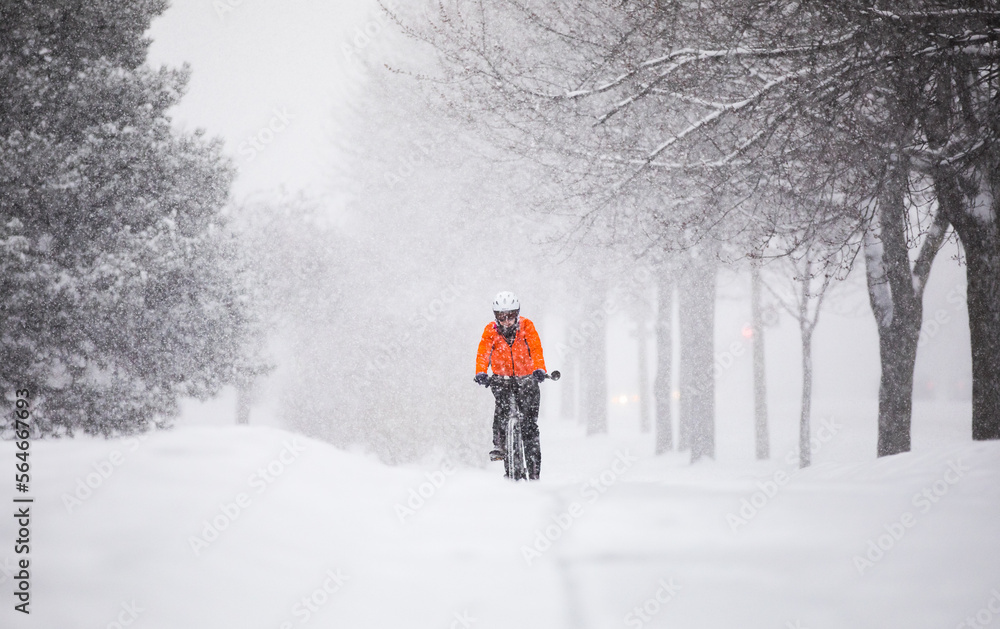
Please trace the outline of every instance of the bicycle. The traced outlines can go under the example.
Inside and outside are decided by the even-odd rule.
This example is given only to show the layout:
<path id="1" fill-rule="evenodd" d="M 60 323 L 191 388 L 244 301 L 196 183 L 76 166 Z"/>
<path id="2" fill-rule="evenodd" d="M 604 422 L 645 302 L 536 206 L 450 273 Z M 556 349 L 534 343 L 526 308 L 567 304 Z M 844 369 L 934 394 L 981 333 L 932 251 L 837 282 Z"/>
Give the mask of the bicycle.
<path id="1" fill-rule="evenodd" d="M 484 386 L 489 387 L 496 383 L 509 383 L 515 386 L 508 386 L 509 397 L 507 405 L 509 416 L 507 420 L 505 460 L 505 477 L 514 480 L 528 480 L 528 469 L 527 452 L 524 441 L 521 422 L 524 416 L 518 407 L 516 399 L 517 383 L 535 376 L 501 376 L 493 374 L 488 380 Z M 560 379 L 561 373 L 557 370 L 545 375 L 545 379 L 556 381 Z"/>

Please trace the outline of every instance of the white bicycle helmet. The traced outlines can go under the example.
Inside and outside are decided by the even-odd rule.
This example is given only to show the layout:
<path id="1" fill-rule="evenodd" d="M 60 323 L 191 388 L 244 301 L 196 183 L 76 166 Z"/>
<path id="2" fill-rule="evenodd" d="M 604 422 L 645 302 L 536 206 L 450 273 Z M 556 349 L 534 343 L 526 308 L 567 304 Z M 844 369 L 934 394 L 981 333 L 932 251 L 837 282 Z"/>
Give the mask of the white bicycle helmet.
<path id="1" fill-rule="evenodd" d="M 494 312 L 500 312 L 519 311 L 520 305 L 518 298 L 511 292 L 507 291 L 502 291 L 497 294 L 492 304 Z"/>

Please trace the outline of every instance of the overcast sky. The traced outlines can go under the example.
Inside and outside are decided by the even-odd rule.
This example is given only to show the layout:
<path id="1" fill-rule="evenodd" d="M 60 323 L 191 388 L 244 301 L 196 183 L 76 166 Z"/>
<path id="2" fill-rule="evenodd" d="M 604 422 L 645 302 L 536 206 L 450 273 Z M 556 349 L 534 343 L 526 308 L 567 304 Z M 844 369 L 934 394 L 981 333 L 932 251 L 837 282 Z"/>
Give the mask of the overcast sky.
<path id="1" fill-rule="evenodd" d="M 325 191 L 335 109 L 344 101 L 352 83 L 348 53 L 365 45 L 366 40 L 358 34 L 366 29 L 378 37 L 377 6 L 373 0 L 173 0 L 169 9 L 153 23 L 149 35 L 153 40 L 149 61 L 153 66 L 190 64 L 193 72 L 186 97 L 172 112 L 175 124 L 182 129 L 205 128 L 210 135 L 221 137 L 240 172 L 235 188 L 236 198 L 284 184 L 289 190 Z"/>

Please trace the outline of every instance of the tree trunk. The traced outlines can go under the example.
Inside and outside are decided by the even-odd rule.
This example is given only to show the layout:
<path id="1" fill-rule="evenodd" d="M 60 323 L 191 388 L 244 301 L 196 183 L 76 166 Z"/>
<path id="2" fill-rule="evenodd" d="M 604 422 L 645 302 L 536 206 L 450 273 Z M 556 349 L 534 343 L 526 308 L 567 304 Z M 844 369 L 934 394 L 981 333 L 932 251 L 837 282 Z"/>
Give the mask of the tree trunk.
<path id="1" fill-rule="evenodd" d="M 994 231 L 992 239 L 981 238 L 972 249 L 966 245 L 968 308 L 972 354 L 972 430 L 974 440 L 987 440 L 1000 439 L 1000 240 Z"/>
<path id="2" fill-rule="evenodd" d="M 237 384 L 237 425 L 249 425 L 249 420 L 252 398 L 252 390 L 253 384 L 252 379 L 247 378 Z"/>
<path id="3" fill-rule="evenodd" d="M 802 389 L 800 422 L 799 455 L 801 468 L 808 467 L 811 463 L 811 433 L 810 424 L 812 377 L 812 367 L 811 350 L 812 332 L 806 328 L 809 323 L 805 323 L 801 329 L 802 339 Z"/>
<path id="4" fill-rule="evenodd" d="M 691 448 L 692 462 L 705 456 L 714 457 L 714 338 L 715 278 L 716 266 L 703 253 L 701 258 L 694 258 L 684 270 L 678 284 L 680 339 L 680 357 L 679 374 L 681 382 L 680 427 L 680 448 Z"/>
<path id="5" fill-rule="evenodd" d="M 765 334 L 761 303 L 761 284 L 759 267 L 755 263 L 751 268 L 751 316 L 752 338 L 755 441 L 756 459 L 761 460 L 769 459 L 769 438 L 767 416 L 765 353 Z"/>
<path id="6" fill-rule="evenodd" d="M 1000 439 L 1000 199 L 1000 177 L 994 167 L 988 177 L 979 177 L 972 188 L 977 190 L 977 198 L 969 201 L 963 197 L 956 176 L 939 172 L 935 177 L 935 186 L 941 210 L 946 213 L 962 242 L 966 258 L 967 298 L 972 358 L 972 433 L 975 440 Z"/>
<path id="7" fill-rule="evenodd" d="M 913 324 L 899 320 L 899 324 L 880 331 L 881 378 L 879 396 L 879 419 L 878 456 L 885 456 L 909 451 L 911 443 L 911 427 L 913 380 L 919 326 L 914 329 Z"/>
<path id="8" fill-rule="evenodd" d="M 917 290 L 914 285 L 905 233 L 907 214 L 905 203 L 909 169 L 905 159 L 891 161 L 877 207 L 879 239 L 868 233 L 865 242 L 866 266 L 869 293 L 878 328 L 881 368 L 877 456 L 885 456 L 909 451 L 913 380 L 917 343 L 922 320 L 922 286 Z"/>
<path id="9" fill-rule="evenodd" d="M 638 352 L 638 375 L 639 397 L 640 429 L 643 434 L 650 432 L 651 428 L 650 408 L 648 396 L 649 388 L 649 377 L 647 345 L 648 341 L 647 328 L 648 319 L 645 304 L 640 304 L 636 330 Z"/>
<path id="10" fill-rule="evenodd" d="M 591 317 L 585 324 L 589 342 L 584 346 L 582 355 L 584 383 L 582 392 L 587 422 L 587 434 L 607 433 L 607 400 L 606 363 L 606 331 L 605 292 L 602 286 L 599 290 L 595 290 L 596 299 L 592 300 L 591 306 L 587 311 L 587 316 Z"/>
<path id="11" fill-rule="evenodd" d="M 659 454 L 673 450 L 672 402 L 673 397 L 672 382 L 673 341 L 672 336 L 673 304 L 673 281 L 662 271 L 657 289 L 658 301 L 656 331 L 657 353 L 657 367 L 654 385 L 654 397 L 656 421 L 656 440 L 655 453 Z"/>
<path id="12" fill-rule="evenodd" d="M 573 361 L 573 368 L 568 370 L 569 372 L 562 376 L 560 382 L 562 415 L 563 419 L 579 421 L 580 411 L 577 392 L 579 388 L 579 384 L 581 377 L 579 366 L 579 360 Z M 565 367 L 569 368 L 569 364 Z"/>

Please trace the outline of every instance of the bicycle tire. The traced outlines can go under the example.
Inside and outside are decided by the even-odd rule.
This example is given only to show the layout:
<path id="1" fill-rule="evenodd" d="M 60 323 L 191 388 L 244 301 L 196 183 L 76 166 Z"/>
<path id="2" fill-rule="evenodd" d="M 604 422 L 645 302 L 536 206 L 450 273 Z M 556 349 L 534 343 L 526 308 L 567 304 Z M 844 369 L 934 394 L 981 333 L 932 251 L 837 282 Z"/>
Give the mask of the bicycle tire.
<path id="1" fill-rule="evenodd" d="M 516 401 L 512 399 L 511 411 L 507 426 L 507 452 L 505 462 L 507 477 L 513 480 L 526 480 L 528 476 L 527 469 L 526 451 L 522 431 L 522 416 L 516 405 Z"/>

